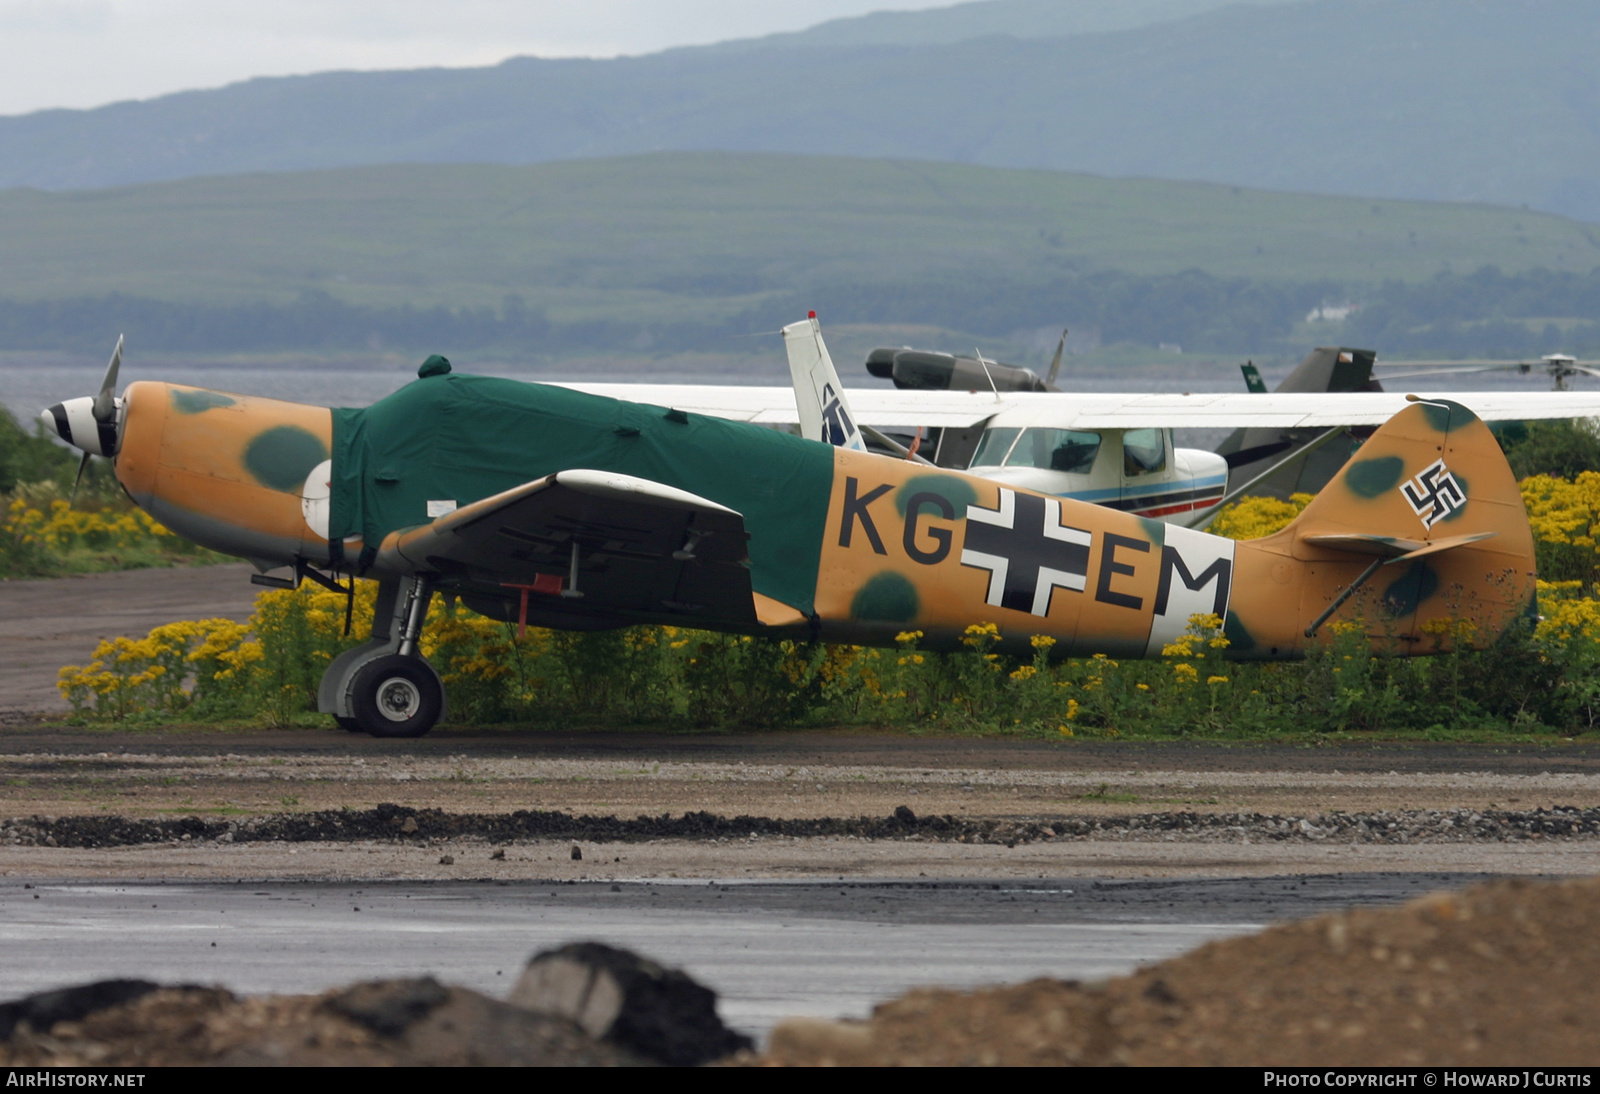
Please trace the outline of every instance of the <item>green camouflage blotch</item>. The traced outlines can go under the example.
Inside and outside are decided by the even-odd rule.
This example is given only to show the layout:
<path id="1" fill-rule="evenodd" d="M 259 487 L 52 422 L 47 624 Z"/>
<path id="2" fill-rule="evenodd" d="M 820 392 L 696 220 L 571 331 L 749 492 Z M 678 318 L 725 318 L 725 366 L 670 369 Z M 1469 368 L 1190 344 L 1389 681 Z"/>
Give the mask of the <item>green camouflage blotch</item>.
<path id="1" fill-rule="evenodd" d="M 906 482 L 895 494 L 895 503 L 899 515 L 905 516 L 909 499 L 919 493 L 933 493 L 943 497 L 953 506 L 955 519 L 964 519 L 969 505 L 977 503 L 977 496 L 974 487 L 965 480 L 948 475 L 928 474 L 915 476 Z"/>
<path id="2" fill-rule="evenodd" d="M 1235 655 L 1249 653 L 1256 649 L 1257 643 L 1234 611 L 1228 610 L 1224 623 L 1224 636 L 1229 642 L 1229 653 Z"/>
<path id="3" fill-rule="evenodd" d="M 897 573 L 885 572 L 870 579 L 856 594 L 851 604 L 851 617 L 857 620 L 908 623 L 915 619 L 920 605 L 918 593 L 909 579 Z"/>
<path id="4" fill-rule="evenodd" d="M 244 454 L 244 467 L 262 484 L 272 489 L 299 494 L 312 470 L 329 457 L 327 448 L 322 441 L 305 429 L 294 426 L 278 426 L 265 431 L 252 440 Z"/>
<path id="5" fill-rule="evenodd" d="M 1438 575 L 1425 560 L 1419 559 L 1412 563 L 1405 573 L 1390 584 L 1384 591 L 1382 601 L 1385 608 L 1392 618 L 1399 618 L 1414 613 L 1420 604 L 1437 592 L 1440 583 Z"/>
<path id="6" fill-rule="evenodd" d="M 1167 526 L 1165 522 L 1153 518 L 1139 517 L 1138 519 L 1142 528 L 1151 541 L 1153 546 L 1157 548 L 1164 546 L 1164 537 Z"/>
<path id="7" fill-rule="evenodd" d="M 191 390 L 171 388 L 171 401 L 175 410 L 182 414 L 198 414 L 210 409 L 235 405 L 235 399 L 220 393 L 203 390 Z"/>
<path id="8" fill-rule="evenodd" d="M 1463 428 L 1471 423 L 1479 420 L 1478 416 L 1469 408 L 1459 403 L 1445 399 L 1439 399 L 1417 404 L 1422 407 L 1428 424 L 1438 430 L 1446 433 Z"/>
<path id="9" fill-rule="evenodd" d="M 1355 494 L 1364 498 L 1375 498 L 1396 486 L 1399 482 L 1404 470 L 1404 461 L 1395 455 L 1352 461 L 1348 466 L 1343 477 L 1344 484 Z"/>
<path id="10" fill-rule="evenodd" d="M 1470 501 L 1471 495 L 1468 481 L 1464 476 L 1452 471 L 1452 475 L 1461 489 L 1462 496 Z M 1445 523 L 1453 521 L 1459 518 L 1464 514 L 1468 504 L 1464 503 L 1447 514 L 1439 521 Z"/>
<path id="11" fill-rule="evenodd" d="M 1420 406 L 1430 427 L 1442 433 L 1448 433 L 1451 427 L 1453 404 L 1438 404 L 1430 402 L 1421 402 L 1415 405 Z"/>

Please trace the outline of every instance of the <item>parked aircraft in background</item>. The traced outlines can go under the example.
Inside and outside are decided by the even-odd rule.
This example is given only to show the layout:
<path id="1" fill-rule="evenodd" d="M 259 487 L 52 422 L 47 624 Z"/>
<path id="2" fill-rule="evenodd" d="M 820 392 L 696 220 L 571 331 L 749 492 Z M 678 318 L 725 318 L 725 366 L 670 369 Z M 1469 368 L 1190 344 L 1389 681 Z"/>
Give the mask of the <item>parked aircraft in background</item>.
<path id="1" fill-rule="evenodd" d="M 1227 488 L 1226 460 L 1214 453 L 1174 448 L 1170 429 L 1084 430 L 1004 425 L 983 430 L 976 452 L 961 463 L 973 475 L 1051 495 L 1097 504 L 1149 518 L 1186 523 L 1200 516 L 1209 516 Z M 837 444 L 834 435 L 815 425 L 827 414 L 818 410 L 830 397 L 849 405 L 813 312 L 805 323 L 783 328 L 802 436 Z M 882 450 L 910 458 L 916 455 L 910 447 L 868 425 L 864 427 Z M 977 358 L 962 366 L 960 358 L 954 367 L 997 367 Z M 902 351 L 893 362 L 898 374 L 911 351 Z M 915 353 L 917 368 L 938 355 Z M 1057 375 L 1065 332 L 1049 376 Z"/>
<path id="2" fill-rule="evenodd" d="M 867 371 L 874 377 L 891 380 L 897 389 L 1038 392 L 1060 391 L 1055 383 L 1061 366 L 1067 331 L 1063 331 L 1047 374 L 1043 379 L 1030 369 L 989 360 L 976 351 L 972 358 L 903 347 L 898 349 L 883 347 L 872 350 L 866 360 Z"/>
<path id="3" fill-rule="evenodd" d="M 1315 350 L 1277 392 L 1116 394 L 986 390 L 864 389 L 850 393 L 853 424 L 906 451 L 920 434 L 917 455 L 937 466 L 1012 478 L 1017 485 L 1193 527 L 1202 526 L 1223 503 L 1246 493 L 1286 493 L 1327 482 L 1371 431 L 1405 406 L 1406 395 L 1370 389 L 1371 352 L 1334 347 Z M 795 426 L 800 422 L 793 388 L 702 385 L 575 383 L 564 386 L 609 397 L 635 399 L 768 426 Z M 1487 421 L 1565 419 L 1600 416 L 1600 392 L 1484 392 L 1440 395 L 1462 404 Z M 1174 447 L 1172 429 L 1235 429 L 1221 454 Z"/>
<path id="4" fill-rule="evenodd" d="M 1234 430 L 1215 450 L 1226 460 L 1236 482 L 1253 481 L 1252 495 L 1286 498 L 1296 492 L 1316 494 L 1361 445 L 1367 431 L 1355 428 L 1296 459 L 1296 455 L 1317 441 L 1324 431 L 1312 429 L 1251 428 Z M 1278 393 L 1342 393 L 1383 391 L 1381 384 L 1373 377 L 1374 351 L 1347 347 L 1317 347 L 1274 390 Z M 1252 362 L 1242 367 L 1249 391 L 1265 395 L 1266 387 Z"/>
<path id="5" fill-rule="evenodd" d="M 1501 360 L 1413 361 L 1395 362 L 1391 367 L 1408 371 L 1385 375 L 1386 379 L 1394 379 L 1457 373 L 1512 371 L 1527 375 L 1537 370 L 1550 377 L 1552 390 L 1561 391 L 1568 390 L 1568 382 L 1577 376 L 1600 377 L 1600 361 L 1580 360 L 1572 355 L 1556 353 L 1545 355 L 1536 360 L 1505 361 Z"/>
<path id="6" fill-rule="evenodd" d="M 365 409 L 324 408 L 156 382 L 133 383 L 118 397 L 112 368 L 98 393 L 51 406 L 41 417 L 68 444 L 112 458 L 117 479 L 134 501 L 177 534 L 256 564 L 260 584 L 294 587 L 306 579 L 353 594 L 355 575 L 380 581 L 371 641 L 334 659 L 319 685 L 318 707 L 347 728 L 384 736 L 420 736 L 445 712 L 440 675 L 420 656 L 419 637 L 432 596 L 443 592 L 494 618 L 576 630 L 659 622 L 755 635 L 891 646 L 909 628 L 931 649 L 958 649 L 968 625 L 997 623 L 1003 651 L 1032 656 L 1031 636 L 1052 637 L 1054 655 L 1156 656 L 1203 612 L 1226 620 L 1230 657 L 1299 657 L 1333 618 L 1367 627 L 1375 651 L 1413 654 L 1492 642 L 1532 606 L 1534 546 L 1516 483 L 1489 430 L 1460 403 L 1365 394 L 1343 399 L 1381 400 L 1394 416 L 1293 524 L 1270 538 L 1239 543 L 993 479 L 835 446 L 694 412 L 673 396 L 650 406 L 542 384 L 453 374 L 444 358 L 432 357 L 410 385 Z M 1043 394 L 999 413 L 1055 415 L 1041 426 L 1019 418 L 988 429 L 1160 429 L 1206 406 L 1232 408 L 1228 396 L 1118 396 L 1085 408 L 1084 397 Z M 1285 404 L 1334 396 L 1240 395 L 1269 415 L 1340 421 L 1351 408 Z M 911 410 L 976 425 L 971 404 L 956 392 L 921 392 Z M 1466 616 L 1472 627 L 1434 626 Z M 861 421 L 880 411 L 862 399 Z"/>

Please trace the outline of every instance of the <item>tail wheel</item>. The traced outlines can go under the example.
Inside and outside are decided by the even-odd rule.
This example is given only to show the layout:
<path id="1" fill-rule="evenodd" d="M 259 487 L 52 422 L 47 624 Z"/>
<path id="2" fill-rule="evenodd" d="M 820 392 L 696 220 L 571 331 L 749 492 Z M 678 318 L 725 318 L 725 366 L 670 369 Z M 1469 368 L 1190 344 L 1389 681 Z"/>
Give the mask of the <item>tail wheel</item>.
<path id="1" fill-rule="evenodd" d="M 443 708 L 443 697 L 438 678 L 427 664 L 418 658 L 392 654 L 377 659 L 360 671 L 353 682 L 351 703 L 354 719 L 360 729 L 377 737 L 419 737 L 427 733 L 439 719 Z"/>

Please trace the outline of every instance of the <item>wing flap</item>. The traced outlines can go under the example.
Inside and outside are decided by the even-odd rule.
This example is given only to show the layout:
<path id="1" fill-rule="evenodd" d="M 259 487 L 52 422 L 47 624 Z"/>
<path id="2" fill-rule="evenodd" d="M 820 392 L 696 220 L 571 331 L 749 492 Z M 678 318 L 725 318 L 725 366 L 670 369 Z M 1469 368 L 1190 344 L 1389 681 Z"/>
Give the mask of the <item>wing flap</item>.
<path id="1" fill-rule="evenodd" d="M 426 525 L 390 534 L 380 550 L 380 562 L 392 568 L 436 575 L 439 588 L 458 592 L 475 608 L 498 602 L 501 607 L 486 614 L 538 622 L 542 615 L 587 616 L 606 626 L 669 618 L 687 625 L 749 625 L 756 621 L 748 564 L 748 536 L 740 513 L 692 493 L 633 476 L 575 468 L 547 476 L 461 508 Z"/>

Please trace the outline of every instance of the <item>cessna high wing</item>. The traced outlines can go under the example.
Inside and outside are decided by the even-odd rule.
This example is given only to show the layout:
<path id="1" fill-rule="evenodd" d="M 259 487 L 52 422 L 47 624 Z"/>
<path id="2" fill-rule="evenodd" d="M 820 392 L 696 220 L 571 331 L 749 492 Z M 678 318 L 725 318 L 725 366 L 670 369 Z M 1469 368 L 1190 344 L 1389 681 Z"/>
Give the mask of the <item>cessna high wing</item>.
<path id="1" fill-rule="evenodd" d="M 1347 459 L 1354 440 L 1407 406 L 1407 392 L 1144 393 L 1138 394 L 860 389 L 848 394 L 856 425 L 885 434 L 913 435 L 918 428 L 938 429 L 939 443 L 926 457 L 939 467 L 954 467 L 1050 495 L 1095 503 L 1193 528 L 1203 525 L 1221 505 L 1271 477 L 1289 461 L 1311 458 L 1325 445 L 1344 450 L 1328 476 Z M 795 391 L 787 387 L 577 383 L 565 385 L 591 394 L 669 405 L 691 412 L 767 426 L 801 426 Z M 1600 391 L 1527 392 L 1484 391 L 1427 395 L 1461 404 L 1489 422 L 1600 417 Z M 1263 453 L 1231 481 L 1224 455 L 1173 447 L 1174 428 L 1228 428 L 1247 438 L 1295 437 L 1297 447 L 1278 461 Z"/>

